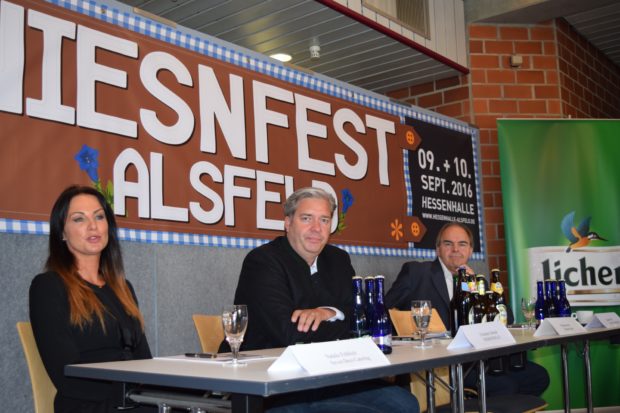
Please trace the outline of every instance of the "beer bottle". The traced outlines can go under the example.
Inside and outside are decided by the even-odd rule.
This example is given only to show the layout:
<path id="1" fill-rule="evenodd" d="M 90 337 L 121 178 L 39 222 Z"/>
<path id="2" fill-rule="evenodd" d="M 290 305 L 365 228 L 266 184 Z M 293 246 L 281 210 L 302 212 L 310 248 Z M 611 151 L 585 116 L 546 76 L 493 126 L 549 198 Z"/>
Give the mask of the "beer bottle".
<path id="1" fill-rule="evenodd" d="M 546 315 L 545 314 L 545 298 L 544 294 L 543 281 L 537 281 L 537 300 L 535 306 L 535 316 L 537 328 L 541 324 Z"/>
<path id="2" fill-rule="evenodd" d="M 375 278 L 375 289 L 376 293 L 375 310 L 375 314 L 371 330 L 373 340 L 384 354 L 390 354 L 392 351 L 392 333 L 390 320 L 384 305 L 384 275 L 377 275 Z"/>
<path id="3" fill-rule="evenodd" d="M 375 309 L 375 276 L 368 276 L 364 278 L 364 285 L 366 297 L 365 309 L 366 321 L 368 328 L 370 329 L 372 325 L 374 319 Z"/>
<path id="4" fill-rule="evenodd" d="M 472 302 L 469 313 L 469 324 L 477 324 L 486 321 L 486 307 L 485 284 L 485 280 L 483 275 L 478 275 L 476 283 L 477 283 L 477 289 L 476 293 L 474 293 Z"/>
<path id="5" fill-rule="evenodd" d="M 493 293 L 493 300 L 495 301 L 495 305 L 499 313 L 499 321 L 504 325 L 508 325 L 508 316 L 507 301 L 505 297 L 505 292 L 502 284 L 499 278 L 500 270 L 496 268 L 491 270 L 491 289 Z"/>
<path id="6" fill-rule="evenodd" d="M 462 290 L 461 269 L 459 268 L 458 272 L 453 275 L 453 284 L 452 297 L 449 305 L 450 309 L 450 317 L 449 321 L 450 325 L 449 327 L 451 332 L 452 337 L 455 337 L 458 330 L 461 324 L 460 311 L 460 301 L 462 298 Z"/>
<path id="7" fill-rule="evenodd" d="M 566 295 L 566 286 L 564 280 L 559 280 L 559 298 L 558 302 L 557 311 L 559 317 L 571 317 L 571 307 Z"/>
<path id="8" fill-rule="evenodd" d="M 496 302 L 494 298 L 494 293 L 490 290 L 486 292 L 486 316 L 485 318 L 487 322 L 496 322 L 494 321 L 500 322 L 500 314 L 496 306 Z"/>
<path id="9" fill-rule="evenodd" d="M 555 288 L 556 286 L 555 281 L 547 280 L 544 282 L 545 292 L 545 317 L 556 317 L 556 307 L 554 302 Z"/>
<path id="10" fill-rule="evenodd" d="M 360 337 L 368 335 L 368 330 L 365 312 L 365 306 L 362 285 L 362 277 L 358 276 L 354 276 L 352 279 L 353 286 L 354 302 L 353 312 L 350 321 L 350 333 L 351 337 Z"/>
<path id="11" fill-rule="evenodd" d="M 473 294 L 470 290 L 468 279 L 471 277 L 466 274 L 465 266 L 459 269 L 459 273 L 463 279 L 461 295 L 459 313 L 461 324 L 459 325 L 465 325 L 469 324 L 469 313 L 473 297 Z M 472 285 L 476 285 L 473 282 Z"/>
<path id="12" fill-rule="evenodd" d="M 477 286 L 476 279 L 475 275 L 471 274 L 469 274 L 467 278 L 470 294 L 475 294 L 477 291 Z"/>

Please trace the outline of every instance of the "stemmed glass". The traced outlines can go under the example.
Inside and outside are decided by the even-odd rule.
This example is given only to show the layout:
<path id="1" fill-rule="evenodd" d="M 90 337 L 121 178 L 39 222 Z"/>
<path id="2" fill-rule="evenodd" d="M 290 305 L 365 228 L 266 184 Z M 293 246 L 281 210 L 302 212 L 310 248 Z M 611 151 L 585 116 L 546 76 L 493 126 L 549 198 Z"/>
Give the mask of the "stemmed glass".
<path id="1" fill-rule="evenodd" d="M 222 323 L 226 339 L 230 346 L 232 354 L 232 362 L 224 364 L 234 367 L 247 365 L 245 364 L 247 363 L 239 362 L 239 349 L 244 337 L 248 322 L 248 314 L 246 305 L 228 305 L 223 308 L 222 315 Z"/>
<path id="2" fill-rule="evenodd" d="M 413 300 L 411 303 L 411 307 L 413 320 L 420 334 L 421 340 L 419 345 L 416 345 L 417 348 L 429 348 L 433 345 L 428 343 L 425 340 L 427 332 L 430 322 L 432 311 L 432 306 L 430 300 Z"/>
<path id="3" fill-rule="evenodd" d="M 535 297 L 524 297 L 521 301 L 521 306 L 522 312 L 526 320 L 529 329 L 533 329 L 532 321 L 534 317 L 537 298 Z"/>

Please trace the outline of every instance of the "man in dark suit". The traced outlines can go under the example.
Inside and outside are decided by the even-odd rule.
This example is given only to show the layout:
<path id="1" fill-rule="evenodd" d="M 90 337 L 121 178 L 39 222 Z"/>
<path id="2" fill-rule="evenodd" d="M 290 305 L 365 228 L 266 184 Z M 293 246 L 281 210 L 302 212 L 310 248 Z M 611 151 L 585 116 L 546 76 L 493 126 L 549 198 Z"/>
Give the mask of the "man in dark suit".
<path id="1" fill-rule="evenodd" d="M 319 188 L 302 188 L 293 193 L 287 200 L 284 207 L 286 235 L 278 237 L 272 241 L 251 251 L 244 260 L 235 296 L 234 303 L 247 305 L 249 322 L 242 348 L 246 350 L 288 346 L 299 343 L 321 342 L 349 338 L 349 316 L 352 312 L 353 302 L 352 278 L 355 273 L 348 254 L 339 248 L 327 244 L 331 230 L 332 216 L 336 208 L 336 202 L 332 195 Z M 387 412 L 419 412 L 418 402 L 411 393 L 399 387 L 377 380 L 295 393 L 266 399 L 272 412 L 347 412 L 358 413 L 382 411 Z"/>
<path id="2" fill-rule="evenodd" d="M 397 308 L 403 310 L 409 310 L 412 300 L 426 299 L 431 300 L 432 305 L 437 311 L 445 325 L 449 330 L 449 304 L 451 299 L 453 284 L 453 276 L 460 266 L 465 266 L 469 275 L 475 272 L 466 265 L 473 252 L 473 234 L 467 226 L 455 222 L 451 222 L 443 226 L 439 231 L 436 242 L 436 251 L 437 257 L 434 261 L 418 262 L 409 262 L 404 264 L 396 280 L 386 295 L 385 302 L 387 308 Z M 549 376 L 546 370 L 538 364 L 527 361 L 522 369 L 516 370 L 507 368 L 503 374 L 487 374 L 485 379 L 487 395 L 514 394 L 528 394 L 540 396 L 549 385 Z M 465 385 L 469 387 L 476 387 L 477 375 L 470 373 L 465 380 Z"/>

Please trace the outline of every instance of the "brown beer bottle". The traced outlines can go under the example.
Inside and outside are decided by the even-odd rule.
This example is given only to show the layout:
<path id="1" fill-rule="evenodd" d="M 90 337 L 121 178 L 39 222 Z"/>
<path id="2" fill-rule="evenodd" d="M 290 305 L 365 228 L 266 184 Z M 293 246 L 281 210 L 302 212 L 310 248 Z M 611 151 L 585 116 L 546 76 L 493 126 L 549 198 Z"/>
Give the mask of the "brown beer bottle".
<path id="1" fill-rule="evenodd" d="M 472 303 L 470 307 L 469 316 L 469 324 L 475 324 L 480 323 L 486 321 L 486 307 L 485 284 L 485 280 L 483 275 L 477 275 L 476 280 L 477 289 L 473 296 Z"/>
<path id="2" fill-rule="evenodd" d="M 486 291 L 486 322 L 500 321 L 500 313 L 496 307 L 496 303 L 494 299 L 492 291 Z"/>
<path id="3" fill-rule="evenodd" d="M 455 337 L 459 327 L 460 327 L 461 323 L 460 315 L 459 311 L 460 307 L 460 303 L 462 296 L 462 285 L 460 275 L 460 268 L 458 273 L 453 275 L 453 284 L 452 297 L 449 306 L 450 310 L 449 327 L 452 337 Z"/>
<path id="4" fill-rule="evenodd" d="M 508 313 L 507 302 L 504 289 L 499 277 L 500 270 L 496 268 L 491 270 L 491 290 L 493 293 L 493 300 L 495 301 L 495 305 L 499 313 L 499 320 L 502 324 L 507 325 L 508 321 Z"/>

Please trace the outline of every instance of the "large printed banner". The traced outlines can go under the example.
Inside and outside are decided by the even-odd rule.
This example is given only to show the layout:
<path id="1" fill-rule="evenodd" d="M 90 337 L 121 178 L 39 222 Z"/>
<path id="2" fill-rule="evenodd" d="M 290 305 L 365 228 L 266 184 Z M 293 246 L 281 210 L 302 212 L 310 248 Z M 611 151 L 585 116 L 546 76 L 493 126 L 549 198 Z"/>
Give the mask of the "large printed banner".
<path id="1" fill-rule="evenodd" d="M 620 311 L 620 174 L 620 120 L 533 120 L 498 120 L 498 133 L 511 299 L 513 308 L 520 308 L 520 297 L 535 296 L 536 280 L 564 280 L 567 286 L 568 298 L 573 310 L 591 309 L 597 312 Z M 620 379 L 615 368 L 610 371 L 608 366 L 618 366 L 620 362 L 618 347 L 605 342 L 594 342 L 591 348 L 594 406 L 620 406 L 620 393 L 612 389 L 620 389 Z M 538 350 L 532 354 L 535 360 L 544 364 L 552 378 L 551 386 L 544 396 L 552 408 L 561 408 L 561 381 L 552 379 L 560 376 L 560 355 L 557 348 Z M 580 370 L 584 363 L 578 352 L 571 352 L 571 398 L 573 407 L 583 407 L 585 402 Z"/>
<path id="2" fill-rule="evenodd" d="M 46 222 L 54 199 L 67 184 L 76 183 L 97 186 L 113 205 L 126 238 L 154 242 L 176 241 L 214 245 L 249 246 L 274 237 L 284 229 L 282 203 L 291 192 L 303 186 L 320 186 L 333 194 L 340 204 L 333 221 L 333 243 L 349 246 L 356 253 L 417 256 L 432 253 L 432 249 L 417 248 L 414 244 L 435 236 L 426 227 L 434 228 L 434 217 L 421 217 L 420 211 L 412 209 L 411 177 L 405 162 L 424 141 L 455 133 L 466 140 L 463 153 L 449 155 L 468 160 L 469 192 L 463 204 L 479 201 L 475 168 L 477 131 L 468 125 L 422 112 L 288 68 L 189 31 L 173 28 L 118 9 L 121 5 L 114 3 L 15 0 L 0 2 L 0 166 L 0 230 L 11 231 L 22 224 Z M 450 216 L 471 220 L 473 229 L 480 234 L 479 204 Z M 432 201 L 435 209 L 449 208 L 438 192 Z M 438 177 L 425 183 L 435 192 L 440 181 Z M 458 187 L 455 195 L 468 188 Z"/>

